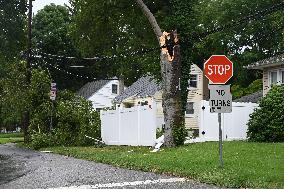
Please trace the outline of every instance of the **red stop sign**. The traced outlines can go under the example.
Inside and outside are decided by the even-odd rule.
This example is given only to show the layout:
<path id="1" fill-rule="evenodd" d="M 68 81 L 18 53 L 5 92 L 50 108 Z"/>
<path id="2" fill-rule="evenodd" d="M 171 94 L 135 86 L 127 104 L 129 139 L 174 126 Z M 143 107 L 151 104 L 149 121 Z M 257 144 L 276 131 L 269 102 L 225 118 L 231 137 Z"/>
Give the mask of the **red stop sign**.
<path id="1" fill-rule="evenodd" d="M 233 75 L 233 63 L 224 55 L 212 55 L 204 64 L 204 72 L 206 77 L 214 84 L 225 84 Z"/>

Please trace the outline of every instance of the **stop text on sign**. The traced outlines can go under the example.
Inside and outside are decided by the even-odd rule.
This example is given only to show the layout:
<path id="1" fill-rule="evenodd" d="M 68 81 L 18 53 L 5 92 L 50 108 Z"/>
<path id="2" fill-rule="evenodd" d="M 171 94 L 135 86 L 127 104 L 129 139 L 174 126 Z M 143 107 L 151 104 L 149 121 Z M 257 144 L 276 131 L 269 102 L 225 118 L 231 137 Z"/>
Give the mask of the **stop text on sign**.
<path id="1" fill-rule="evenodd" d="M 212 84 L 225 84 L 233 75 L 233 63 L 224 55 L 212 55 L 204 64 L 204 73 L 206 77 L 210 80 Z"/>
<path id="2" fill-rule="evenodd" d="M 208 74 L 209 75 L 216 74 L 223 75 L 229 73 L 229 72 L 231 68 L 229 65 L 208 65 L 208 71 L 209 69 Z"/>

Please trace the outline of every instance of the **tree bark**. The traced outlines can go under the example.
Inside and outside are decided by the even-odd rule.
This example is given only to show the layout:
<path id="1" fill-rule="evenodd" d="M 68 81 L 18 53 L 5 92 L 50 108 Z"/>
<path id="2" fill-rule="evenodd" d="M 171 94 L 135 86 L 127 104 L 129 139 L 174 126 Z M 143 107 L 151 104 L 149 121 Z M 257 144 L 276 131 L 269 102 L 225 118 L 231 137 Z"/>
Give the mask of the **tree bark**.
<path id="1" fill-rule="evenodd" d="M 167 147 L 172 147 L 176 145 L 174 133 L 174 129 L 179 129 L 179 127 L 183 127 L 184 120 L 184 116 L 182 112 L 181 93 L 180 83 L 181 73 L 181 62 L 179 41 L 177 34 L 177 30 L 170 33 L 162 33 L 160 28 L 155 18 L 151 12 L 142 0 L 135 0 L 140 7 L 145 15 L 148 19 L 158 39 L 161 50 L 161 60 L 160 62 L 162 78 L 163 99 L 162 100 L 165 125 L 165 131 L 164 135 L 165 137 L 165 141 L 164 145 Z"/>
<path id="2" fill-rule="evenodd" d="M 137 4 L 139 5 L 142 10 L 144 14 L 147 18 L 151 25 L 158 40 L 159 41 L 161 40 L 159 39 L 162 35 L 162 33 L 161 29 L 156 20 L 154 16 L 149 9 L 145 4 L 143 1 L 144 0 L 136 0 Z"/>

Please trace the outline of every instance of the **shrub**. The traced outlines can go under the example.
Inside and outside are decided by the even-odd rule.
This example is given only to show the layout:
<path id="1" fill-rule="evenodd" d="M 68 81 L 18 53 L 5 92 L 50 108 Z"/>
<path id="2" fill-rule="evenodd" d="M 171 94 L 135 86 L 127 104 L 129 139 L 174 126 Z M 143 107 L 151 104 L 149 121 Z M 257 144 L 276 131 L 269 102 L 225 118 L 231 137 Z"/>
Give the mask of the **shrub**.
<path id="1" fill-rule="evenodd" d="M 50 82 L 48 74 L 43 71 L 38 70 L 33 72 L 32 83 L 30 94 L 32 100 L 30 105 L 31 109 L 31 119 L 29 129 L 30 137 L 30 144 L 33 148 L 38 149 L 44 147 L 58 145 L 70 146 L 81 145 L 91 145 L 95 144 L 95 140 L 86 137 L 86 135 L 96 139 L 100 139 L 100 121 L 99 114 L 95 112 L 90 102 L 83 98 L 67 90 L 61 91 L 57 94 L 57 98 L 54 104 L 54 109 L 52 109 L 52 103 L 49 98 Z M 51 132 L 50 129 L 51 115 L 53 115 L 53 129 Z"/>
<path id="2" fill-rule="evenodd" d="M 100 139 L 100 119 L 99 114 L 93 110 L 92 103 L 78 96 L 73 96 L 73 99 L 62 101 L 58 103 L 56 116 L 57 118 L 57 137 L 61 144 L 66 145 L 91 145 L 95 144 L 95 140 L 86 137 L 86 135 L 93 138 Z M 70 96 L 65 91 L 64 95 Z"/>
<path id="3" fill-rule="evenodd" d="M 30 145 L 33 149 L 37 150 L 41 148 L 49 147 L 50 146 L 54 146 L 56 141 L 55 137 L 53 137 L 55 136 L 49 133 L 45 133 L 35 132 L 32 134 L 31 135 L 31 140 Z"/>
<path id="4" fill-rule="evenodd" d="M 259 108 L 257 109 L 250 115 L 250 119 L 248 123 L 248 133 L 247 131 L 249 141 L 262 142 L 284 142 L 284 87 L 278 86 L 273 86 L 266 96 L 260 101 Z"/>

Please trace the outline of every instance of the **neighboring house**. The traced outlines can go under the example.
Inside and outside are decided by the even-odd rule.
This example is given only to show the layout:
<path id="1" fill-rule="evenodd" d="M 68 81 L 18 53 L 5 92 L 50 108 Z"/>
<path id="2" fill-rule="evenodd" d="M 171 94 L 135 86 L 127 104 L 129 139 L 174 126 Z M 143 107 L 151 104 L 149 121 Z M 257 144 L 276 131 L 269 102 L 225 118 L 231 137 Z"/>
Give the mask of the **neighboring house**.
<path id="1" fill-rule="evenodd" d="M 149 76 L 144 76 L 139 79 L 129 87 L 120 95 L 115 98 L 114 101 L 115 104 L 119 104 L 126 108 L 127 108 L 139 105 L 146 105 L 151 107 L 155 106 L 157 110 L 156 114 L 157 118 L 157 127 L 161 127 L 164 122 L 163 118 L 162 97 L 162 89 L 161 84 L 156 81 L 153 77 Z M 189 90 L 186 109 L 185 116 L 185 123 L 187 129 L 195 129 L 198 133 L 198 125 L 199 113 L 202 100 L 207 100 L 209 95 L 208 86 L 208 80 L 204 76 L 203 72 L 197 65 L 193 64 L 191 68 L 189 84 L 188 88 Z"/>
<path id="2" fill-rule="evenodd" d="M 118 80 L 114 78 L 114 80 L 102 80 L 86 83 L 77 93 L 77 94 L 91 101 L 95 110 L 99 111 L 102 109 L 106 108 L 110 108 L 113 106 L 112 102 L 114 98 L 120 94 L 123 91 L 124 87 L 123 82 Z"/>
<path id="3" fill-rule="evenodd" d="M 255 103 L 259 103 L 259 102 L 263 96 L 263 92 L 261 89 L 260 91 L 244 96 L 238 99 L 234 100 L 234 102 L 248 102 Z"/>
<path id="4" fill-rule="evenodd" d="M 284 54 L 282 54 L 277 56 L 276 56 L 262 60 L 246 66 L 247 69 L 253 69 L 262 70 L 263 72 L 263 95 L 264 97 L 271 88 L 271 85 L 274 84 L 284 85 Z"/>

